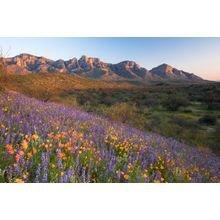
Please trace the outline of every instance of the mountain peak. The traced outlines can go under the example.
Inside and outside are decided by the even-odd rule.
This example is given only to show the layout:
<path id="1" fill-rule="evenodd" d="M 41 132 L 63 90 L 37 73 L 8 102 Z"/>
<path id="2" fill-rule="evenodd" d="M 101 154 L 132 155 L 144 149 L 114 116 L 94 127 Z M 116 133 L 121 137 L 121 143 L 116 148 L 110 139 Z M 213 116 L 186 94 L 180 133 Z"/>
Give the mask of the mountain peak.
<path id="1" fill-rule="evenodd" d="M 26 57 L 37 57 L 31 54 L 26 53 L 22 53 L 16 56 L 17 57 L 23 58 Z"/>
<path id="2" fill-rule="evenodd" d="M 5 58 L 8 71 L 13 74 L 13 73 L 20 74 L 28 74 L 40 72 L 64 72 L 90 78 L 93 78 L 105 80 L 138 80 L 140 81 L 144 79 L 153 80 L 180 80 L 197 81 L 202 79 L 191 73 L 188 73 L 177 69 L 168 64 L 164 63 L 156 67 L 149 71 L 139 65 L 135 61 L 127 60 L 114 64 L 102 62 L 99 58 L 95 58 L 84 55 L 79 59 L 75 58 L 65 61 L 61 59 L 55 61 L 48 59 L 44 57 L 40 57 L 25 53 L 23 53 L 17 56 L 9 58 Z"/>
<path id="3" fill-rule="evenodd" d="M 82 55 L 79 60 L 88 60 L 88 56 L 84 55 Z"/>
<path id="4" fill-rule="evenodd" d="M 172 66 L 165 63 L 162 64 L 152 69 L 151 71 L 155 72 L 155 71 L 159 72 L 158 71 L 160 72 L 164 72 L 170 74 L 168 73 L 172 73 L 174 68 Z"/>
<path id="5" fill-rule="evenodd" d="M 162 64 L 156 67 L 149 71 L 154 75 L 152 76 L 159 76 L 159 77 L 167 80 L 168 79 L 182 80 L 186 80 L 195 81 L 202 80 L 201 78 L 191 73 L 186 72 L 173 67 L 172 66 L 165 63 Z"/>

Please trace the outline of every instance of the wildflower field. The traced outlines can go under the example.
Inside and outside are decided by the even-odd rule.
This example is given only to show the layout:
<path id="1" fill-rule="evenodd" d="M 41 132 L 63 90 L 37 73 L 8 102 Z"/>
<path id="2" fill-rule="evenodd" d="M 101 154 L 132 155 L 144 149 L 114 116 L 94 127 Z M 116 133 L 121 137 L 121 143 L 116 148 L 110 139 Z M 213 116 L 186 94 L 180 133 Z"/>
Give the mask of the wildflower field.
<path id="1" fill-rule="evenodd" d="M 32 98 L 28 98 L 18 93 L 7 92 L 0 96 L 0 182 L 4 182 L 17 183 L 21 182 L 30 183 L 46 182 L 75 183 L 85 183 L 102 182 L 106 183 L 129 182 L 153 182 L 157 183 L 176 182 L 220 182 L 220 158 L 210 152 L 203 151 L 198 148 L 185 145 L 173 139 L 165 138 L 156 134 L 143 132 L 123 124 L 114 122 L 101 116 L 83 112 L 78 110 L 53 103 L 45 103 Z"/>

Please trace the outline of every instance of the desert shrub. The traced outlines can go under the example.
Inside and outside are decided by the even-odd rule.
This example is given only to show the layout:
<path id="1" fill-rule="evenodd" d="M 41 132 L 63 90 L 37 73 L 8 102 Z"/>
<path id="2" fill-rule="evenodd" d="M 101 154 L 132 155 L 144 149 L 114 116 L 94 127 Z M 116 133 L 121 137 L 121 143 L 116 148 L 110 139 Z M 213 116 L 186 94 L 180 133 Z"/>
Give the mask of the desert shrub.
<path id="1" fill-rule="evenodd" d="M 117 103 L 111 106 L 109 115 L 111 119 L 123 122 L 124 123 L 131 120 L 136 116 L 137 110 L 136 106 L 134 105 L 130 105 L 126 103 Z"/>
<path id="2" fill-rule="evenodd" d="M 144 107 L 143 110 L 143 114 L 148 115 L 150 114 L 150 109 L 146 107 Z"/>
<path id="3" fill-rule="evenodd" d="M 211 125 L 215 125 L 217 121 L 217 117 L 213 115 L 206 115 L 202 116 L 199 120 L 199 122 L 204 124 Z"/>
<path id="4" fill-rule="evenodd" d="M 7 83 L 8 79 L 8 75 L 7 70 L 5 66 L 3 58 L 0 52 L 0 82 Z"/>
<path id="5" fill-rule="evenodd" d="M 99 104 L 99 105 L 93 107 L 93 112 L 99 115 L 102 115 L 108 117 L 109 113 L 109 107 L 108 106 L 103 104 Z"/>
<path id="6" fill-rule="evenodd" d="M 51 90 L 50 92 L 50 90 L 45 88 L 46 89 L 39 90 L 41 91 L 34 90 L 29 93 L 34 97 L 35 97 L 40 100 L 44 102 L 46 102 L 50 101 L 51 98 L 53 94 Z"/>
<path id="7" fill-rule="evenodd" d="M 171 95 L 169 96 L 164 100 L 162 104 L 166 109 L 166 110 L 171 111 L 176 111 L 181 107 L 186 107 L 189 103 L 188 99 L 185 97 L 175 95 Z"/>
<path id="8" fill-rule="evenodd" d="M 56 104 L 56 102 L 66 106 L 70 106 L 75 108 L 79 108 L 80 107 L 76 97 L 72 95 L 68 96 L 63 96 L 65 97 L 59 96 L 53 96 L 50 98 L 50 102 L 55 102 Z"/>
<path id="9" fill-rule="evenodd" d="M 183 111 L 185 113 L 192 113 L 193 112 L 192 109 L 186 108 L 184 108 Z"/>
<path id="10" fill-rule="evenodd" d="M 114 104 L 115 102 L 115 98 L 114 98 L 111 96 L 107 96 L 103 97 L 101 103 L 102 101 L 102 105 L 103 104 L 110 106 Z"/>
<path id="11" fill-rule="evenodd" d="M 213 91 L 209 92 L 204 96 L 203 101 L 207 106 L 208 110 L 220 110 L 220 93 L 217 89 L 216 91 Z"/>
<path id="12" fill-rule="evenodd" d="M 198 122 L 196 121 L 189 120 L 183 117 L 179 116 L 173 116 L 171 121 L 173 121 L 171 122 L 180 126 L 180 127 L 189 128 L 197 128 L 198 126 Z"/>
<path id="13" fill-rule="evenodd" d="M 220 134 L 219 136 L 220 132 L 220 125 L 217 125 L 213 133 L 212 132 L 210 139 L 209 137 L 211 144 L 209 146 L 213 152 L 219 156 L 220 156 Z"/>
<path id="14" fill-rule="evenodd" d="M 127 103 L 116 103 L 109 108 L 109 112 L 108 116 L 113 120 L 120 121 L 120 122 L 129 124 L 139 129 L 143 129 L 145 126 L 146 120 L 142 114 L 141 114 L 136 106 L 137 105 L 131 105 Z"/>

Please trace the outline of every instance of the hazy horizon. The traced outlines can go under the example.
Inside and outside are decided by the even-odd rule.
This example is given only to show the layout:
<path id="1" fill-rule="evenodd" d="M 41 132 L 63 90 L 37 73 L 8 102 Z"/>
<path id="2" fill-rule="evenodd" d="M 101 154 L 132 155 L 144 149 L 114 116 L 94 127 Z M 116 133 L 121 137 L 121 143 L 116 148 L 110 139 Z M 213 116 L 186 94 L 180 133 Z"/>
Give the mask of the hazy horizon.
<path id="1" fill-rule="evenodd" d="M 83 55 L 91 57 L 97 57 L 104 62 L 113 63 L 117 63 L 126 60 L 132 60 L 149 70 L 163 63 L 166 63 L 182 70 L 193 73 L 205 79 L 210 80 L 220 81 L 220 64 L 219 60 L 220 56 L 220 38 L 194 38 L 160 37 L 132 38 L 134 37 L 122 38 L 114 37 L 108 38 L 104 37 L 80 38 L 75 38 L 63 37 L 59 38 L 55 37 L 37 38 L 0 38 L 0 46 L 3 50 L 5 52 L 9 50 L 7 57 L 15 56 L 24 53 L 32 54 L 38 56 L 43 56 L 47 58 L 55 60 L 60 59 L 68 60 L 74 57 L 79 58 Z"/>

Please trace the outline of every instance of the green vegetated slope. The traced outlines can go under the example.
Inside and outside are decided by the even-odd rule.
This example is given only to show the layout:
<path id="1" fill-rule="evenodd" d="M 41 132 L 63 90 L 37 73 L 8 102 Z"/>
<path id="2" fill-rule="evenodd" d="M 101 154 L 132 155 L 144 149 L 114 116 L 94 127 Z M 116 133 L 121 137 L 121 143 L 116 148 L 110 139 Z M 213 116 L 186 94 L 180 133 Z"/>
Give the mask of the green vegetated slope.
<path id="1" fill-rule="evenodd" d="M 120 84 L 114 83 L 110 83 L 99 80 L 88 79 L 64 73 L 35 73 L 37 74 L 17 75 L 12 75 L 8 76 L 6 80 L 3 83 L 4 86 L 9 89 L 21 92 L 27 95 L 35 97 L 43 100 L 43 101 L 63 95 L 72 91 L 80 90 L 97 89 L 123 89 L 135 87 L 127 83 Z"/>

